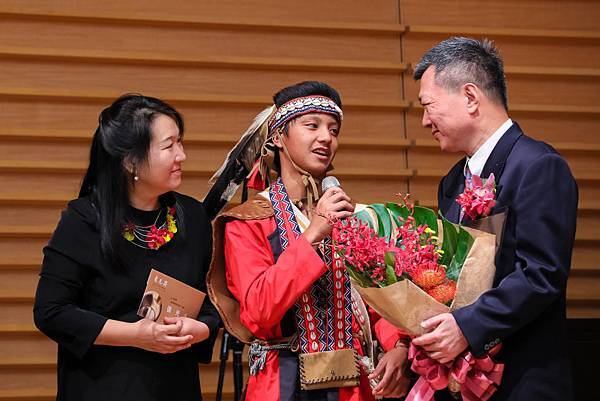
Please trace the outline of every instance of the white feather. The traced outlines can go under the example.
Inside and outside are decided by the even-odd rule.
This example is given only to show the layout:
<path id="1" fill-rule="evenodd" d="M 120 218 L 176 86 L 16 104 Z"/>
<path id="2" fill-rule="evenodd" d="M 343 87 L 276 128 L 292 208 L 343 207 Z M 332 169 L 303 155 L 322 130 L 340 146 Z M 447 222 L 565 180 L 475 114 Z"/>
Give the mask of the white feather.
<path id="1" fill-rule="evenodd" d="M 262 145 L 266 139 L 267 133 L 267 129 L 266 124 L 269 118 L 276 109 L 275 105 L 271 105 L 259 113 L 254 119 L 252 123 L 244 133 L 234 147 L 229 152 L 223 164 L 211 178 L 208 183 L 214 184 L 226 167 L 231 161 L 231 155 L 236 152 L 238 147 L 244 143 L 249 136 L 256 136 L 246 144 L 246 149 L 239 153 L 241 160 L 249 171 L 259 156 L 262 148 Z"/>

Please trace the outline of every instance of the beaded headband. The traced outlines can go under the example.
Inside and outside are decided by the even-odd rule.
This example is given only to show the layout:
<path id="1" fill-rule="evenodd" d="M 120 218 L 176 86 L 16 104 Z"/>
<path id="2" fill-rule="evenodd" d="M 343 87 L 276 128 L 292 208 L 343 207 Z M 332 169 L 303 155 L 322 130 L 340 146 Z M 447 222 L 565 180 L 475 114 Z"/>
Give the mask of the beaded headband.
<path id="1" fill-rule="evenodd" d="M 325 113 L 330 114 L 336 117 L 340 123 L 343 119 L 343 113 L 340 107 L 331 99 L 325 96 L 311 95 L 312 96 L 301 97 L 293 99 L 285 103 L 280 107 L 276 111 L 269 121 L 268 125 L 269 129 L 269 133 L 273 133 L 277 129 L 289 121 L 304 114 L 315 113 Z"/>

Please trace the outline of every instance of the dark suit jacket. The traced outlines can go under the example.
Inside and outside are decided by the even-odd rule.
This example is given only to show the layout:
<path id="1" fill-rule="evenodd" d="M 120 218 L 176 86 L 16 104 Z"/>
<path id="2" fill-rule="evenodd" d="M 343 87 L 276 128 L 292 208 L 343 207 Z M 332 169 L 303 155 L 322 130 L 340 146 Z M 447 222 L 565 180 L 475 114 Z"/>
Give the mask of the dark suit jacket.
<path id="1" fill-rule="evenodd" d="M 473 304 L 452 312 L 475 355 L 480 356 L 499 342 L 504 346 L 496 358 L 506 364 L 502 382 L 492 400 L 531 401 L 570 401 L 573 397 L 566 336 L 566 289 L 576 228 L 576 214 L 578 198 L 578 188 L 566 162 L 551 146 L 524 135 L 515 122 L 498 142 L 486 163 L 482 173 L 483 179 L 494 173 L 497 184 L 496 205 L 491 213 L 506 209 L 508 213 L 502 245 L 496 259 L 496 273 L 493 288 L 485 293 Z M 461 159 L 441 181 L 438 193 L 439 209 L 451 220 L 458 221 L 459 207 L 454 200 L 464 189 L 463 167 L 466 159 Z"/>

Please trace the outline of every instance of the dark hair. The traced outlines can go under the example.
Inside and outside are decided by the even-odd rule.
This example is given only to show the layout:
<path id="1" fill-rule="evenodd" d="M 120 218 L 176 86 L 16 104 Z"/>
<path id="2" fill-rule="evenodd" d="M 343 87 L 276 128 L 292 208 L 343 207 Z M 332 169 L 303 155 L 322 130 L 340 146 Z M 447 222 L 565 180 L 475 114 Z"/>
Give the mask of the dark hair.
<path id="1" fill-rule="evenodd" d="M 431 66 L 435 66 L 435 82 L 447 90 L 456 91 L 463 85 L 470 82 L 482 89 L 491 100 L 501 105 L 508 111 L 508 100 L 503 63 L 498 50 L 491 41 L 484 39 L 480 41 L 474 39 L 462 37 L 453 37 L 439 43 L 426 52 L 416 66 L 413 75 L 414 80 L 419 80 L 427 69 Z"/>
<path id="2" fill-rule="evenodd" d="M 146 162 L 152 137 L 151 128 L 153 121 L 162 114 L 172 118 L 179 129 L 179 134 L 183 137 L 184 125 L 182 117 L 173 107 L 158 99 L 137 94 L 127 94 L 118 98 L 115 102 L 100 113 L 98 127 L 95 132 L 90 149 L 90 161 L 79 192 L 79 198 L 88 196 L 94 207 L 97 215 L 100 234 L 100 243 L 103 256 L 112 264 L 122 265 L 118 244 L 120 240 L 122 227 L 126 220 L 129 203 L 129 186 L 134 177 L 124 166 L 125 161 L 132 163 L 135 169 Z M 175 203 L 174 194 L 170 192 L 160 196 L 160 203 L 177 207 L 178 224 L 183 216 Z"/>

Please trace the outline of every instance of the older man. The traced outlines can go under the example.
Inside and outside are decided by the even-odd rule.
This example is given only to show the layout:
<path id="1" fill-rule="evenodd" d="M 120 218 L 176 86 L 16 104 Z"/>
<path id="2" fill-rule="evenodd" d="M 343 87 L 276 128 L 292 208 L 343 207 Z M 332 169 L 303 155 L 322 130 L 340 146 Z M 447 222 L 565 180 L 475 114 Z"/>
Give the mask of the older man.
<path id="1" fill-rule="evenodd" d="M 438 194 L 439 208 L 444 215 L 455 222 L 470 223 L 456 200 L 474 175 L 486 178 L 494 174 L 496 182 L 496 204 L 491 213 L 508 211 L 503 241 L 496 260 L 496 273 L 493 288 L 485 293 L 473 304 L 450 313 L 441 314 L 422 323 L 428 332 L 414 340 L 415 344 L 424 347 L 431 357 L 443 363 L 449 361 L 468 348 L 477 356 L 481 356 L 497 344 L 502 343 L 502 351 L 495 357 L 506 364 L 503 379 L 493 400 L 522 400 L 567 401 L 572 399 L 572 385 L 566 343 L 566 288 L 575 234 L 578 189 L 566 162 L 551 146 L 526 136 L 518 125 L 509 118 L 503 64 L 497 49 L 487 40 L 481 41 L 465 38 L 451 38 L 436 45 L 425 54 L 415 69 L 414 78 L 420 81 L 419 99 L 424 109 L 422 124 L 429 128 L 443 151 L 464 153 L 466 157 L 459 161 L 440 182 Z"/>

